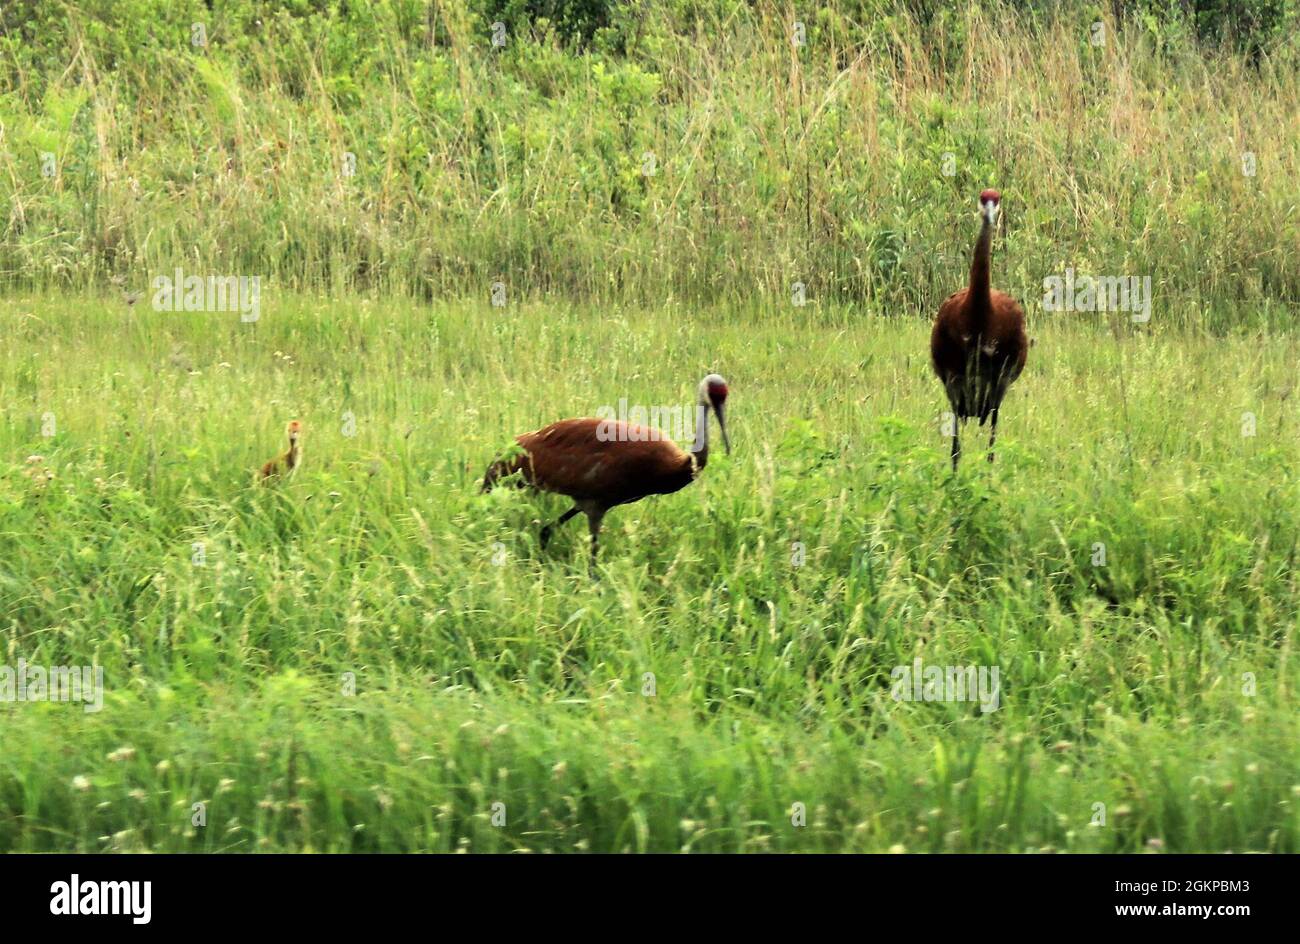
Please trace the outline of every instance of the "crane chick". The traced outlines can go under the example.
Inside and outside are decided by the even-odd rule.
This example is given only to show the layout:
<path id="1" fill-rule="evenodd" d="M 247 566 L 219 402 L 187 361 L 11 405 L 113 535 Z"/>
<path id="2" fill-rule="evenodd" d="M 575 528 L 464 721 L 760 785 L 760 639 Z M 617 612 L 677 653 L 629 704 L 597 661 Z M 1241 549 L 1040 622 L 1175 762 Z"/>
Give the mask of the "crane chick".
<path id="1" fill-rule="evenodd" d="M 265 463 L 259 472 L 258 479 L 261 482 L 283 475 L 291 474 L 299 465 L 301 461 L 302 449 L 301 443 L 302 425 L 297 419 L 288 423 L 286 428 L 289 444 L 288 450 L 283 454 Z"/>
<path id="2" fill-rule="evenodd" d="M 692 482 L 709 460 L 709 412 L 716 416 L 726 452 L 731 453 L 725 421 L 728 385 L 722 376 L 710 373 L 698 384 L 696 438 L 689 452 L 681 450 L 664 432 L 609 419 L 570 418 L 515 438 L 520 450 L 491 464 L 484 478 L 482 492 L 490 491 L 499 480 L 518 473 L 520 485 L 568 496 L 575 506 L 541 530 L 540 541 L 544 549 L 554 529 L 581 512 L 587 516 L 591 539 L 591 560 L 594 567 L 602 519 L 609 509 L 653 495 L 674 493 Z"/>

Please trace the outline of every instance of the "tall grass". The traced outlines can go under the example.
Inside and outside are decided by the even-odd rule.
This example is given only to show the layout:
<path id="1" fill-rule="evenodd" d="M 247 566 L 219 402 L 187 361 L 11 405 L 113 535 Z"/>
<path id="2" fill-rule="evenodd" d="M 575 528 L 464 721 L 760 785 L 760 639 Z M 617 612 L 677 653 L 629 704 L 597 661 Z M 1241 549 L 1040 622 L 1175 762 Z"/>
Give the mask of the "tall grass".
<path id="1" fill-rule="evenodd" d="M 0 66 L 0 276 L 8 285 L 87 288 L 115 275 L 146 291 L 151 277 L 181 264 L 197 272 L 258 274 L 286 288 L 394 292 L 425 298 L 485 296 L 497 280 L 513 295 L 595 300 L 784 303 L 797 282 L 813 297 L 888 313 L 930 311 L 965 270 L 973 195 L 992 184 L 1005 192 L 1004 287 L 1032 301 L 1044 277 L 1064 270 L 1152 276 L 1159 324 L 1214 327 L 1290 324 L 1300 297 L 1300 229 L 1293 186 L 1300 168 L 1300 91 L 1294 35 L 1253 56 L 1198 41 L 1175 22 L 1111 17 L 1072 3 L 1038 13 L 990 4 L 948 7 L 924 21 L 902 8 L 835 2 L 805 14 L 806 46 L 791 43 L 797 10 L 779 3 L 613 6 L 614 26 L 576 48 L 537 21 L 512 21 L 505 48 L 493 48 L 488 17 L 456 2 L 349 5 L 347 14 L 302 19 L 249 4 L 135 3 L 53 5 L 49 19 L 66 22 L 67 42 L 29 53 L 12 37 Z M 207 47 L 191 45 L 191 23 L 206 23 Z M 41 153 L 55 154 L 57 175 L 42 177 Z"/>
<path id="2" fill-rule="evenodd" d="M 0 317 L 0 664 L 102 666 L 105 706 L 0 700 L 0 850 L 1300 851 L 1300 730 L 1296 708 L 1297 435 L 1294 314 L 1300 297 L 1294 37 L 1217 45 L 1180 18 L 1112 17 L 1092 7 L 835 1 L 807 14 L 769 0 L 572 7 L 550 26 L 506 3 L 507 46 L 489 45 L 496 4 L 406 0 L 341 6 L 105 0 L 23 4 L 0 10 Z M 716 457 L 690 489 L 611 512 L 594 581 L 579 523 L 539 550 L 537 525 L 564 510 L 560 501 L 506 490 L 479 496 L 477 478 L 514 433 L 619 402 L 689 406 L 696 381 L 713 369 L 731 381 L 734 454 Z M 949 477 L 922 317 L 965 280 L 975 193 L 991 184 L 1005 193 L 993 280 L 1025 301 L 1036 346 L 1005 407 L 997 465 L 983 464 L 973 429 L 961 474 Z M 1064 271 L 1153 277 L 1152 326 L 1040 311 L 1041 279 Z M 153 310 L 150 279 L 176 269 L 262 277 L 261 319 Z M 1001 705 L 894 700 L 893 671 L 914 661 L 999 668 Z M 293 416 L 306 423 L 305 465 L 276 487 L 251 484 Z"/>
<path id="3" fill-rule="evenodd" d="M 279 297 L 252 326 L 232 315 L 163 313 L 77 297 L 0 301 L 15 344 L 0 367 L 0 598 L 5 665 L 103 665 L 107 696 L 97 715 L 72 704 L 0 704 L 0 849 L 343 850 L 1066 850 L 1295 851 L 1300 848 L 1296 627 L 1297 460 L 1293 338 L 1108 337 L 1086 322 L 1038 321 L 1030 366 L 1007 402 L 997 465 L 982 463 L 973 430 L 963 471 L 950 483 L 922 323 L 863 318 L 855 310 L 719 309 L 447 304 Z M 684 492 L 611 512 L 596 581 L 587 576 L 585 528 L 570 523 L 543 554 L 536 527 L 566 506 L 512 491 L 476 494 L 481 471 L 513 433 L 616 402 L 683 404 L 710 368 L 731 380 L 733 449 Z M 891 672 L 919 657 L 928 665 L 1000 666 L 1001 707 L 987 714 L 971 703 L 894 701 Z M 287 416 L 306 422 L 305 466 L 279 488 L 253 488 L 250 471 L 278 448 Z M 806 826 L 791 825 L 795 802 L 807 808 Z"/>

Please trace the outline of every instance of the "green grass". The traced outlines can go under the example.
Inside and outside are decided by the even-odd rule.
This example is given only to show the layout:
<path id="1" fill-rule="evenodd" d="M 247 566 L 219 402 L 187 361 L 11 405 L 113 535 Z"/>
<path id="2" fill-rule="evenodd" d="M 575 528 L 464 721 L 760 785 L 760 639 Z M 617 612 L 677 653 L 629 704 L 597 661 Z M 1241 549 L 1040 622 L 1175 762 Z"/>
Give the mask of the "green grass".
<path id="1" fill-rule="evenodd" d="M 987 466 L 972 428 L 961 473 L 950 478 L 924 319 L 829 307 L 508 305 L 286 296 L 266 286 L 259 323 L 219 314 L 166 314 L 82 294 L 0 300 L 8 352 L 0 365 L 0 662 L 104 666 L 105 709 L 90 715 L 74 704 L 0 704 L 0 850 L 580 850 L 1139 851 L 1300 851 L 1300 721 L 1295 702 L 1300 433 L 1293 335 L 1239 332 L 1223 338 L 1104 324 L 1094 315 L 1030 316 L 1037 343 L 1006 404 L 996 465 Z M 542 554 L 536 525 L 568 507 L 557 498 L 476 491 L 483 468 L 518 432 L 619 402 L 690 405 L 698 378 L 713 369 L 730 380 L 732 449 L 683 492 L 614 510 L 606 519 L 597 580 L 587 576 L 585 528 L 576 520 Z M 1001 707 L 893 701 L 890 671 L 914 660 L 1000 667 Z M 251 470 L 280 449 L 284 422 L 297 416 L 306 426 L 304 467 L 278 488 L 253 488 Z M 55 477 L 43 484 L 25 459 L 36 453 Z M 793 803 L 806 805 L 806 826 L 791 825 Z M 206 803 L 207 826 L 190 825 L 197 802 Z M 1243 412 L 1257 417 L 1256 435 L 1242 436 Z"/>
<path id="2" fill-rule="evenodd" d="M 1150 276 L 1166 302 L 1165 322 L 1225 330 L 1293 324 L 1300 304 L 1300 134 L 1300 5 L 1294 0 L 1195 4 L 1207 35 L 1198 41 L 1186 3 L 1122 3 L 1134 16 L 1116 21 L 1092 2 L 915 2 L 835 0 L 801 12 L 777 0 L 609 4 L 612 31 L 579 50 L 520 15 L 529 3 L 449 0 L 280 4 L 194 0 L 27 0 L 0 45 L 0 285 L 98 292 L 115 276 L 137 291 L 181 262 L 190 271 L 257 275 L 308 292 L 483 298 L 498 279 L 515 299 L 543 293 L 585 303 L 748 305 L 757 297 L 785 300 L 799 281 L 813 298 L 901 311 L 931 310 L 966 264 L 966 228 L 978 193 L 990 185 L 1004 191 L 1005 272 L 1029 286 L 1062 271 Z M 1212 7 L 1264 11 L 1276 34 L 1252 57 L 1209 27 Z M 491 48 L 490 25 L 508 5 L 508 45 Z M 207 24 L 208 46 L 191 45 L 193 23 Z M 794 17 L 805 25 L 806 46 L 791 46 Z M 1103 23 L 1105 43 L 1093 45 L 1093 23 Z"/>

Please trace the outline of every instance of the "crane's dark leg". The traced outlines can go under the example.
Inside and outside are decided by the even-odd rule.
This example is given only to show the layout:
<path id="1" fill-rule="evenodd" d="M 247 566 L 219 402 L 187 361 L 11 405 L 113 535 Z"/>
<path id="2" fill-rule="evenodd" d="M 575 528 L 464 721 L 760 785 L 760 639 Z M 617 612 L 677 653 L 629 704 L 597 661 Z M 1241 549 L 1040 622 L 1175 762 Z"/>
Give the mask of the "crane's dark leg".
<path id="1" fill-rule="evenodd" d="M 565 523 L 577 514 L 578 514 L 580 509 L 575 506 L 558 518 L 556 522 L 543 526 L 540 533 L 540 545 L 543 550 L 546 548 L 552 535 L 553 529 Z"/>
<path id="2" fill-rule="evenodd" d="M 991 412 L 990 417 L 991 421 L 988 460 L 989 464 L 994 462 L 994 449 L 999 412 L 999 410 L 996 406 Z"/>
<path id="3" fill-rule="evenodd" d="M 949 379 L 945 384 L 952 416 L 953 430 L 950 444 L 952 465 L 954 474 L 956 473 L 961 451 L 959 437 L 962 415 L 959 382 L 955 379 Z"/>
<path id="4" fill-rule="evenodd" d="M 598 537 L 605 510 L 600 508 L 587 508 L 586 512 L 588 519 L 591 538 L 591 547 L 590 568 L 594 575 L 598 549 Z"/>

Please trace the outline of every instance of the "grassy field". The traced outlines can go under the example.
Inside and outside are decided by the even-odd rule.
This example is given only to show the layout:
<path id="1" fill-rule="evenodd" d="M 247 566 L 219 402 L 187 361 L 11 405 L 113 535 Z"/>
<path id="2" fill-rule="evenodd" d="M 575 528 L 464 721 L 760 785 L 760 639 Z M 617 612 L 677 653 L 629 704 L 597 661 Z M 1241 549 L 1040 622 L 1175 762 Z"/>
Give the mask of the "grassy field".
<path id="1" fill-rule="evenodd" d="M 214 313 L 171 314 L 93 294 L 0 299 L 7 351 L 0 365 L 0 634 L 7 664 L 104 666 L 103 711 L 56 703 L 0 703 L 0 850 L 637 851 L 1300 851 L 1300 719 L 1295 698 L 1300 428 L 1295 372 L 1300 341 L 1286 333 L 1197 334 L 1145 329 L 1090 315 L 1030 315 L 1036 346 L 1005 407 L 996 465 L 981 462 L 975 435 L 955 480 L 940 431 L 941 392 L 926 363 L 927 320 L 825 306 L 574 306 L 556 302 L 418 302 L 285 294 L 264 286 L 261 321 Z M 594 581 L 580 521 L 539 552 L 536 524 L 567 506 L 513 491 L 477 494 L 480 472 L 514 433 L 619 402 L 691 406 L 695 383 L 712 369 L 730 380 L 732 448 L 685 491 L 611 512 Z M 914 661 L 999 668 L 1000 705 L 893 699 L 891 672 Z M 251 470 L 276 452 L 289 417 L 306 424 L 304 467 L 279 487 L 253 488 Z"/>
<path id="2" fill-rule="evenodd" d="M 834 0 L 803 11 L 776 0 L 349 0 L 7 0 L 0 21 L 0 851 L 1300 851 L 1300 717 L 1296 703 L 1300 309 L 1300 4 L 1293 0 L 988 0 Z M 559 498 L 477 490 L 483 471 L 520 431 L 627 404 L 692 408 L 696 384 L 710 370 L 728 377 L 732 443 L 687 490 L 611 512 L 593 580 L 581 519 L 541 552 L 538 527 L 568 507 Z M 1005 406 L 994 466 L 971 428 L 954 477 L 927 346 L 930 317 L 967 274 L 978 192 L 1003 191 L 992 283 L 1023 300 L 1036 345 Z M 1045 313 L 1043 279 L 1068 272 L 1149 280 L 1150 322 L 1107 314 Z M 157 310 L 154 279 L 176 271 L 261 280 L 260 316 Z M 103 669 L 103 708 L 8 694 L 18 664 Z M 896 697 L 917 664 L 997 674 L 996 702 Z M 304 466 L 271 488 L 252 484 L 294 417 L 306 425 Z"/>
<path id="3" fill-rule="evenodd" d="M 500 279 L 514 299 L 544 294 L 585 303 L 749 305 L 757 298 L 787 298 L 798 281 L 817 299 L 931 313 L 966 268 L 970 205 L 985 186 L 1004 192 L 1003 277 L 1028 286 L 1061 269 L 1152 276 L 1164 301 L 1163 324 L 1223 329 L 1290 324 L 1300 303 L 1300 134 L 1300 4 L 1293 0 L 1221 0 L 1225 10 L 1256 11 L 1278 30 L 1255 58 L 1238 51 L 1221 30 L 1198 41 L 1190 19 L 1166 15 L 1117 20 L 1091 2 L 834 0 L 803 10 L 776 0 L 567 4 L 608 10 L 608 26 L 585 43 L 572 43 L 520 9 L 565 6 L 544 0 L 353 0 L 340 15 L 310 12 L 326 3 L 182 0 L 27 0 L 27 29 L 0 32 L 0 287 L 103 292 L 111 276 L 139 284 L 182 263 L 191 271 L 256 275 L 312 293 L 397 293 L 431 300 L 483 296 Z M 493 21 L 507 25 L 505 46 L 491 46 Z M 1135 11 L 1174 0 L 1124 0 Z M 206 24 L 204 46 L 194 46 L 193 23 Z"/>

